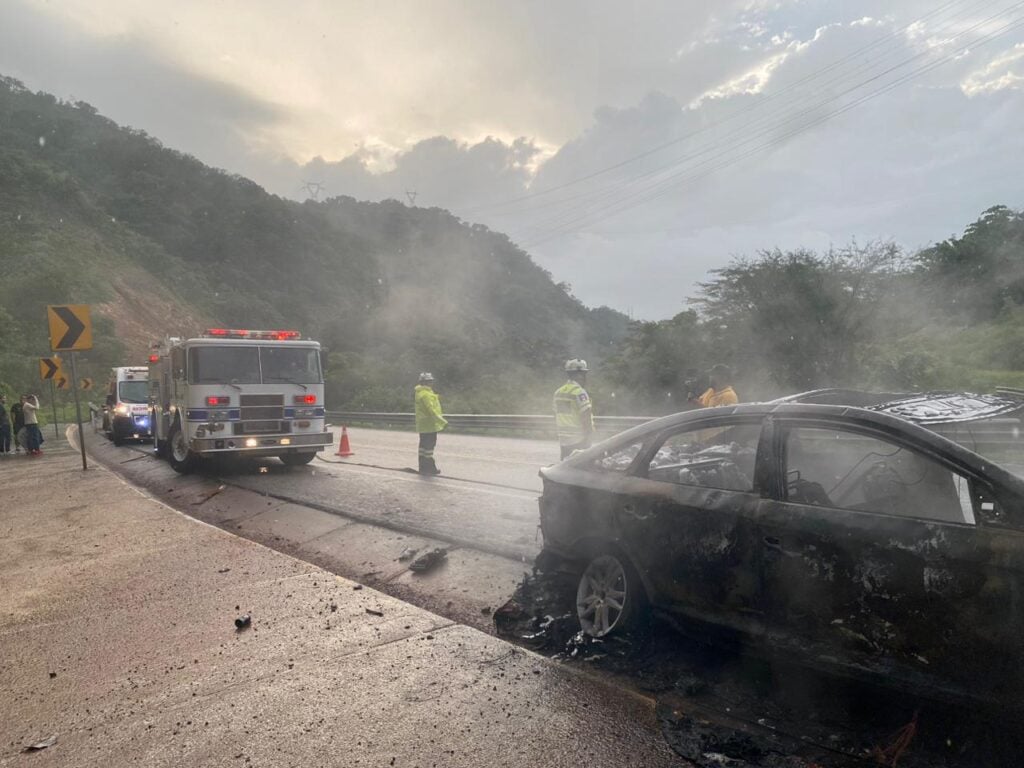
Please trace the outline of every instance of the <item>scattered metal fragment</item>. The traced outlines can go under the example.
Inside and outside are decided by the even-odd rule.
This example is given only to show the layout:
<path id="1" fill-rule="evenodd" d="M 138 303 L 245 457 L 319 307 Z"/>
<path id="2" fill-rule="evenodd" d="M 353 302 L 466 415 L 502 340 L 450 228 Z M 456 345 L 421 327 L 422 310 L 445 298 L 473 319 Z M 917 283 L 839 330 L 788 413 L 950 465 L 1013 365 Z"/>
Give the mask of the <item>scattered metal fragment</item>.
<path id="1" fill-rule="evenodd" d="M 364 589 L 362 584 L 356 584 L 354 585 L 353 585 L 352 589 L 356 591 Z"/>
<path id="2" fill-rule="evenodd" d="M 241 630 L 251 625 L 251 617 L 248 613 L 244 615 L 236 618 L 234 622 L 237 630 Z"/>
<path id="3" fill-rule="evenodd" d="M 398 556 L 398 561 L 405 561 L 410 560 L 416 555 L 419 550 L 415 548 L 405 548 Z"/>
<path id="4" fill-rule="evenodd" d="M 384 613 L 379 610 L 369 608 L 365 608 L 365 612 L 368 614 L 380 617 L 383 617 Z"/>
<path id="5" fill-rule="evenodd" d="M 481 609 L 481 614 L 487 616 L 485 615 L 489 615 L 492 613 L 492 609 L 490 606 L 486 606 L 482 608 Z"/>
<path id="6" fill-rule="evenodd" d="M 223 574 L 228 572 L 231 571 L 231 568 L 222 568 L 224 569 L 220 569 L 216 572 L 219 574 Z"/>
<path id="7" fill-rule="evenodd" d="M 56 744 L 59 737 L 55 734 L 47 738 L 26 746 L 22 750 L 23 753 L 27 753 L 39 751 L 46 749 Z"/>
<path id="8" fill-rule="evenodd" d="M 409 570 L 421 573 L 430 570 L 446 560 L 448 550 L 445 548 L 436 548 L 417 557 L 409 566 Z"/>
<path id="9" fill-rule="evenodd" d="M 338 607 L 336 603 L 335 602 L 331 602 L 329 606 L 329 608 L 332 613 L 337 611 Z"/>

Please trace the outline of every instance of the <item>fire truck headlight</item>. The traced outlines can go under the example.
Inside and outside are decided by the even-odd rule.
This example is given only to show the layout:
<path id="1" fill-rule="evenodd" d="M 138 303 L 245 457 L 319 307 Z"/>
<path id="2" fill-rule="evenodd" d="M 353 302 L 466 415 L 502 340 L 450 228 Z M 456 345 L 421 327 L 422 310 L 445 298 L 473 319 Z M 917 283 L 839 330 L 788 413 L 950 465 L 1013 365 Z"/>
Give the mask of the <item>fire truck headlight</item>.
<path id="1" fill-rule="evenodd" d="M 285 437 L 280 439 L 280 444 L 283 445 L 289 445 L 292 443 L 291 442 L 290 438 Z"/>
<path id="2" fill-rule="evenodd" d="M 245 447 L 258 447 L 258 440 L 255 438 L 248 438 L 245 442 Z"/>

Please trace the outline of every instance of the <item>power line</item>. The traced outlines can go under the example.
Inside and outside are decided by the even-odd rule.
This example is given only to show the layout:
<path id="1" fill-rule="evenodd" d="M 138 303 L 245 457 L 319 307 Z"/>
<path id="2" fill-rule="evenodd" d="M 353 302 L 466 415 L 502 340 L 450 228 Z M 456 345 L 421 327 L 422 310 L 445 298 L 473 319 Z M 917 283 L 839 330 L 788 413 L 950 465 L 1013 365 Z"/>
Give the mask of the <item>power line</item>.
<path id="1" fill-rule="evenodd" d="M 942 13 L 961 2 L 961 0 L 950 0 L 927 14 L 851 52 L 821 69 L 811 73 L 760 99 L 737 110 L 723 119 L 701 127 L 689 133 L 666 142 L 633 156 L 585 175 L 543 190 L 528 193 L 501 201 L 471 207 L 462 211 L 468 214 L 504 207 L 548 195 L 593 179 L 643 159 L 736 119 L 750 111 L 758 109 L 796 88 L 817 78 L 891 40 L 899 38 L 916 25 Z"/>
<path id="2" fill-rule="evenodd" d="M 581 206 L 569 205 L 575 201 L 591 198 L 585 202 L 589 205 L 616 197 L 624 187 L 634 186 L 643 180 L 665 172 L 668 168 L 677 166 L 713 152 L 722 144 L 759 126 L 767 126 L 769 130 L 773 130 L 804 115 L 820 110 L 824 106 L 877 79 L 930 54 L 931 50 L 918 53 L 885 70 L 799 112 L 780 124 L 768 125 L 773 118 L 786 114 L 784 109 L 766 115 L 717 139 L 703 149 L 681 157 L 663 166 L 654 168 L 627 181 L 622 185 L 587 191 L 547 204 L 547 209 L 568 205 L 568 210 L 549 216 L 546 220 L 524 229 L 537 229 L 548 228 L 565 218 L 576 215 L 574 209 L 581 210 Z M 976 24 L 967 31 L 971 31 L 1017 6 L 1012 7 Z M 882 63 L 873 62 L 856 70 L 851 74 L 858 74 Z M 825 83 L 825 85 L 840 85 L 846 74 Z M 747 142 L 758 138 L 756 132 Z M 789 107 L 799 105 L 799 100 Z"/>
<path id="3" fill-rule="evenodd" d="M 547 229 L 538 237 L 524 246 L 530 247 L 564 235 L 573 227 L 608 211 L 620 212 L 657 198 L 680 183 L 704 177 L 762 151 L 838 116 L 869 100 L 888 92 L 912 78 L 928 72 L 960 55 L 971 47 L 984 45 L 1023 25 L 1019 20 L 1007 24 L 946 56 L 916 69 L 892 82 L 845 105 L 796 127 L 740 155 L 724 159 L 729 153 L 766 135 L 833 101 L 905 65 L 905 63 L 890 68 L 822 103 L 811 109 L 804 110 L 796 115 L 735 145 L 728 147 L 717 155 L 697 164 L 696 168 L 711 163 L 711 168 L 693 175 L 694 167 L 679 171 L 617 201 L 589 210 L 584 216 L 567 212 L 544 223 Z M 1017 4 L 973 26 L 959 36 L 975 29 L 1024 4 Z M 685 162 L 715 150 L 713 146 L 680 161 Z M 663 173 L 668 169 L 660 168 L 654 173 Z"/>

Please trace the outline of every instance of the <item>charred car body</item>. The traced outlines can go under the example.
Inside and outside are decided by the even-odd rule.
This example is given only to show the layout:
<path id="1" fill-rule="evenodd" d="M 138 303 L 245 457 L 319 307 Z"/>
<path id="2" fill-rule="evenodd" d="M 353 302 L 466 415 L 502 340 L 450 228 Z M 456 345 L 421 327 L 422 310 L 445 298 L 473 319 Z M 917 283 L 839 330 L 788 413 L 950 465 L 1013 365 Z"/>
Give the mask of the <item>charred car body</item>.
<path id="1" fill-rule="evenodd" d="M 541 472 L 545 487 L 540 503 L 545 548 L 538 563 L 543 567 L 571 565 L 579 576 L 576 605 L 583 631 L 596 637 L 627 628 L 649 605 L 701 632 L 714 628 L 760 649 L 831 671 L 898 682 L 934 696 L 1024 704 L 1024 482 L 1011 471 L 949 437 L 967 437 L 973 448 L 983 448 L 977 418 L 1001 418 L 1003 435 L 1016 436 L 1010 414 L 1021 409 L 1021 401 L 982 396 L 919 397 L 860 407 L 819 404 L 824 396 L 835 402 L 852 399 L 836 390 L 809 403 L 791 401 L 690 411 L 639 426 Z"/>

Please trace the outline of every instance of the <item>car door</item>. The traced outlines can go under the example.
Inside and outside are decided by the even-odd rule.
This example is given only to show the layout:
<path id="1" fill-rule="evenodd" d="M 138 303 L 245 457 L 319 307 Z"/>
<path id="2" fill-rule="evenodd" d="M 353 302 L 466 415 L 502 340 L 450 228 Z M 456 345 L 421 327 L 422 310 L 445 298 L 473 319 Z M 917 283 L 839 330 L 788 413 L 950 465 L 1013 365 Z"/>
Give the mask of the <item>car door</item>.
<path id="1" fill-rule="evenodd" d="M 763 417 L 720 418 L 664 432 L 635 463 L 631 494 L 622 497 L 615 513 L 619 537 L 638 565 L 656 603 L 684 616 L 750 633 L 761 632 L 757 615 L 759 578 L 752 522 L 760 499 L 758 450 Z"/>
<path id="2" fill-rule="evenodd" d="M 973 688 L 997 689 L 1009 670 L 1015 680 L 1021 676 L 1011 659 L 1019 657 L 1021 630 L 1021 534 L 979 527 L 977 519 L 988 491 L 966 470 L 916 444 L 862 427 L 823 422 L 788 420 L 770 429 L 777 459 L 779 500 L 763 504 L 759 521 L 762 573 L 762 605 L 768 633 L 776 645 L 796 644 L 803 654 L 918 680 L 941 678 Z"/>

